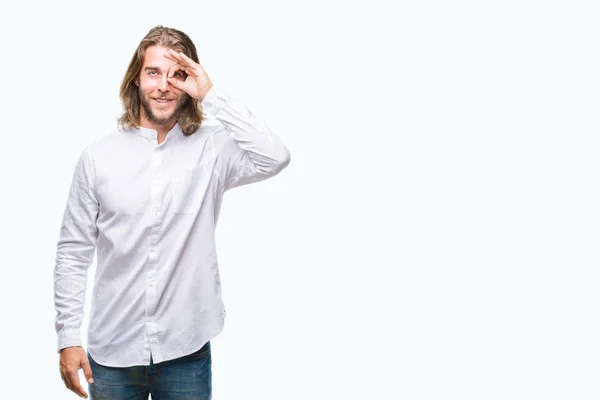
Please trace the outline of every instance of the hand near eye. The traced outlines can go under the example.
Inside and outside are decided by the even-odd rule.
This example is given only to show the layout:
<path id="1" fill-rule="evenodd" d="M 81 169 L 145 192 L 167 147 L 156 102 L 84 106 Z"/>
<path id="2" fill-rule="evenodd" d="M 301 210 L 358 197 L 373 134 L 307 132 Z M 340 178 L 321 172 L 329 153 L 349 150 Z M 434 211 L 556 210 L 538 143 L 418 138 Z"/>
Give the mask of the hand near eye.
<path id="1" fill-rule="evenodd" d="M 210 79 L 202 66 L 181 52 L 177 52 L 170 48 L 163 56 L 177 63 L 170 68 L 167 78 L 170 84 L 174 87 L 184 91 L 192 97 L 201 101 L 205 96 L 213 85 Z M 178 70 L 186 73 L 187 77 L 185 80 L 179 79 L 175 76 Z"/>

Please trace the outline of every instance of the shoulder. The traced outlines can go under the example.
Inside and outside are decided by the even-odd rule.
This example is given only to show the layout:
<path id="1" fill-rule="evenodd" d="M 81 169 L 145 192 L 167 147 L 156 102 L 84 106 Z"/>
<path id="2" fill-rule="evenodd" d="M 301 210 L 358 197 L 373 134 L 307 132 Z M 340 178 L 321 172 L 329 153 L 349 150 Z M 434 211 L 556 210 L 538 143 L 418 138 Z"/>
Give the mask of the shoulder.
<path id="1" fill-rule="evenodd" d="M 217 149 L 234 145 L 235 143 L 222 122 L 221 122 L 212 115 L 204 113 L 204 119 L 198 131 L 195 133 L 208 139 L 213 145 Z"/>
<path id="2" fill-rule="evenodd" d="M 215 144 L 219 144 L 228 138 L 227 132 L 225 127 L 223 124 L 213 117 L 205 114 L 201 124 L 193 134 L 184 138 L 189 143 L 196 143 L 202 145 L 209 145 L 215 146 Z"/>
<path id="3" fill-rule="evenodd" d="M 135 135 L 135 131 L 120 129 L 114 129 L 114 130 L 107 132 L 98 138 L 87 145 L 84 151 L 90 152 L 90 155 L 98 155 L 106 153 L 110 153 L 115 151 L 115 147 L 121 144 L 126 141 L 129 141 Z"/>

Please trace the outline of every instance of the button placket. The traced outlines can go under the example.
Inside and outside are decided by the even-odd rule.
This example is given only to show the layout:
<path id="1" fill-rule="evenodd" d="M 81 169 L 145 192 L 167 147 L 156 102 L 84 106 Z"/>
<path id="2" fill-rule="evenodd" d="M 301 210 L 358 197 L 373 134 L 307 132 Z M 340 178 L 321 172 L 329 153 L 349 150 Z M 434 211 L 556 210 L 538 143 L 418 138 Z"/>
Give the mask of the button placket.
<path id="1" fill-rule="evenodd" d="M 151 220 L 149 234 L 149 245 L 148 260 L 146 274 L 146 323 L 149 346 L 152 354 L 156 357 L 160 355 L 160 349 L 158 343 L 157 328 L 155 320 L 156 304 L 158 296 L 156 287 L 156 283 L 159 253 L 157 247 L 160 230 L 162 198 L 164 189 L 164 183 L 162 177 L 162 169 L 164 161 L 162 147 L 155 147 L 152 154 L 151 161 L 151 165 L 154 175 L 154 179 L 151 183 L 150 188 L 151 202 Z"/>

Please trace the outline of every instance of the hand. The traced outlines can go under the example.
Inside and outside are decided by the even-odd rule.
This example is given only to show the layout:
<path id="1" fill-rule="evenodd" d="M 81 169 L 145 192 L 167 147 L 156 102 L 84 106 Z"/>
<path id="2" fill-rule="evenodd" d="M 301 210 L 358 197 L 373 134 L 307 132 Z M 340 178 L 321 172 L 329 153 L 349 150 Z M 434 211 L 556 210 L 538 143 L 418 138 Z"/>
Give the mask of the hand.
<path id="1" fill-rule="evenodd" d="M 91 367 L 85 351 L 81 346 L 63 348 L 60 352 L 60 369 L 61 377 L 67 388 L 82 397 L 87 398 L 88 396 L 81 386 L 78 374 L 79 369 L 83 367 L 84 374 L 86 379 L 90 384 L 93 383 Z"/>
<path id="2" fill-rule="evenodd" d="M 166 58 L 176 62 L 176 64 L 171 67 L 168 74 L 168 82 L 174 87 L 184 91 L 192 97 L 201 101 L 205 96 L 213 85 L 210 79 L 202 66 L 181 52 L 177 52 L 170 48 L 164 55 Z M 174 77 L 174 74 L 179 70 L 184 71 L 187 76 L 184 81 Z"/>

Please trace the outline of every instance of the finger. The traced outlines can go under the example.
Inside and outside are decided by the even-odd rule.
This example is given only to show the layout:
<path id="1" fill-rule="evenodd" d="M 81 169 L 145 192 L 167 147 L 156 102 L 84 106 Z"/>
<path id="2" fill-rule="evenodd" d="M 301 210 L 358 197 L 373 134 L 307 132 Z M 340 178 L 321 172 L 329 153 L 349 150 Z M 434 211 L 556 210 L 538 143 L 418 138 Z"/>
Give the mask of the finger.
<path id="1" fill-rule="evenodd" d="M 65 368 L 61 366 L 60 369 L 60 375 L 62 380 L 67 388 L 69 388 L 70 384 L 70 382 L 68 376 L 67 368 Z"/>
<path id="2" fill-rule="evenodd" d="M 179 63 L 184 63 L 185 61 L 185 59 L 179 55 L 184 53 L 179 53 L 172 49 L 170 49 L 164 54 L 166 58 L 170 59 Z"/>
<path id="3" fill-rule="evenodd" d="M 171 86 L 175 87 L 175 88 L 183 90 L 183 84 L 184 82 L 174 77 L 168 77 L 167 79 Z"/>
<path id="4" fill-rule="evenodd" d="M 84 374 L 85 377 L 88 383 L 90 384 L 94 383 L 92 370 L 90 365 L 89 360 L 86 359 L 82 361 L 82 366 Z"/>
<path id="5" fill-rule="evenodd" d="M 202 66 L 186 55 L 184 53 L 180 52 L 179 54 L 178 52 L 180 63 L 192 69 L 196 75 L 200 75 L 198 71 L 202 69 Z"/>
<path id="6" fill-rule="evenodd" d="M 79 378 L 79 377 L 77 371 L 73 372 L 69 373 L 68 377 L 70 382 L 70 387 L 68 388 L 77 394 L 85 398 L 87 398 L 87 394 L 83 389 L 81 386 Z"/>
<path id="7" fill-rule="evenodd" d="M 178 55 L 190 65 L 196 66 L 200 64 L 198 63 L 197 63 L 192 59 L 182 52 L 178 53 Z"/>
<path id="8" fill-rule="evenodd" d="M 168 76 L 170 78 L 174 76 L 175 72 L 180 71 L 178 70 L 185 71 L 185 67 L 178 63 L 176 64 L 175 64 L 169 69 Z"/>
<path id="9" fill-rule="evenodd" d="M 70 383 L 68 379 L 65 374 L 61 373 L 61 378 L 63 382 L 68 389 L 70 389 Z"/>
<path id="10" fill-rule="evenodd" d="M 200 65 L 197 63 L 182 52 L 177 52 L 170 48 L 169 53 L 171 55 L 175 58 L 183 65 L 191 67 L 195 69 Z"/>
<path id="11" fill-rule="evenodd" d="M 166 58 L 176 62 L 179 61 L 173 54 L 177 55 L 178 54 L 170 49 L 168 51 L 163 54 Z"/>

